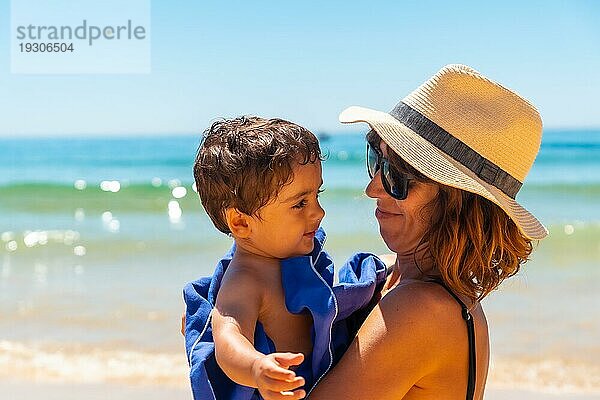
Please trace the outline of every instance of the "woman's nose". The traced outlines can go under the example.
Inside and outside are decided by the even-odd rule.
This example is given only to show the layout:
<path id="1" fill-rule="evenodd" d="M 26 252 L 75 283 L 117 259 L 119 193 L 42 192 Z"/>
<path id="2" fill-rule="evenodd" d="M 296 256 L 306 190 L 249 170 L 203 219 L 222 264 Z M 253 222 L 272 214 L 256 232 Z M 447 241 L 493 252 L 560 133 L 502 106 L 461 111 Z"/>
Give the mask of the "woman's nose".
<path id="1" fill-rule="evenodd" d="M 382 169 L 379 169 L 375 174 L 365 189 L 365 193 L 368 197 L 373 198 L 378 198 L 382 197 L 385 192 L 382 183 L 380 175 Z"/>

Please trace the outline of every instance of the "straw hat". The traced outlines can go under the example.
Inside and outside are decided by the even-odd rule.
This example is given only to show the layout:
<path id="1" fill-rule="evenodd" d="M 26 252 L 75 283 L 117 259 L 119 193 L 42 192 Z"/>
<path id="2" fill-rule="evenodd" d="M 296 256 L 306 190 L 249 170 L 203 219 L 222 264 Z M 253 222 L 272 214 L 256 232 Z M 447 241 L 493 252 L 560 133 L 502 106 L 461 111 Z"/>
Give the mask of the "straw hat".
<path id="1" fill-rule="evenodd" d="M 515 197 L 531 167 L 539 150 L 542 133 L 542 121 L 536 108 L 523 98 L 467 66 L 455 64 L 446 66 L 405 98 L 388 113 L 355 106 L 349 107 L 340 114 L 339 119 L 342 123 L 366 122 L 374 129 L 392 150 L 423 174 L 442 184 L 478 194 L 500 206 L 516 224 L 527 238 L 535 240 L 544 238 L 548 233 L 545 227 L 528 211 L 515 201 Z"/>

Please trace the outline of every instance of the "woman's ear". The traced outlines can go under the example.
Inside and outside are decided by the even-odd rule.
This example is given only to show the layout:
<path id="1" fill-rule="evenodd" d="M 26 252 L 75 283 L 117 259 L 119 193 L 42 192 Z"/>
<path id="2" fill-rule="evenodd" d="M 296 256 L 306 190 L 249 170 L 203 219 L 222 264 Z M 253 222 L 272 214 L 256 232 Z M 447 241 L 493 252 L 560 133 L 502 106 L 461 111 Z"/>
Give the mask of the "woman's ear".
<path id="1" fill-rule="evenodd" d="M 229 228 L 233 236 L 237 238 L 243 239 L 249 237 L 251 232 L 251 217 L 235 208 L 228 208 L 225 212 L 226 221 Z"/>

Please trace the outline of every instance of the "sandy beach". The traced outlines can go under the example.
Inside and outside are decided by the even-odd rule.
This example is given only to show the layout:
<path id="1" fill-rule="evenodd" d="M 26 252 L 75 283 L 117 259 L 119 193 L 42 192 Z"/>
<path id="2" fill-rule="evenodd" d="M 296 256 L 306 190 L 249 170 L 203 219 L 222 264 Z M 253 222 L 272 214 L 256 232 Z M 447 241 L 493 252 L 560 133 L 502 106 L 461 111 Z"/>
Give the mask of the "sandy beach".
<path id="1" fill-rule="evenodd" d="M 18 400 L 26 400 L 34 398 L 40 398 L 46 400 L 102 400 L 106 399 L 117 400 L 160 400 L 164 399 L 175 400 L 192 399 L 190 391 L 182 388 L 170 388 L 151 386 L 141 386 L 106 384 L 75 384 L 71 385 L 43 384 L 34 384 L 26 382 L 0 382 L 0 390 L 3 399 Z M 561 399 L 584 400 L 593 400 L 600 399 L 600 394 L 557 394 L 528 391 L 499 389 L 490 388 L 486 391 L 485 400 L 556 400 Z"/>

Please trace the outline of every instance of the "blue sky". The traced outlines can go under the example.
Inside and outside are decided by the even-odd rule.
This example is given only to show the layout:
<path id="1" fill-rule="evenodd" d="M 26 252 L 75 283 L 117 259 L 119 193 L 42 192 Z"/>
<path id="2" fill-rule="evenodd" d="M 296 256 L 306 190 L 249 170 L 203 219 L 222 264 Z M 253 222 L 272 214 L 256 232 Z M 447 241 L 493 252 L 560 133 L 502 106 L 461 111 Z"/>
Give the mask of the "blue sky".
<path id="1" fill-rule="evenodd" d="M 264 1 L 214 2 L 185 0 L 151 1 L 151 74 L 12 75 L 10 65 L 10 0 L 1 0 L 0 5 L 0 136 L 192 133 L 201 131 L 215 118 L 250 114 L 291 119 L 317 132 L 348 130 L 337 122 L 337 114 L 348 105 L 362 105 L 387 110 L 446 63 L 465 63 L 527 97 L 540 108 L 546 128 L 579 128 L 600 127 L 600 1 L 430 1 L 308 1 L 296 2 Z M 122 17 L 117 9 L 114 17 Z"/>

